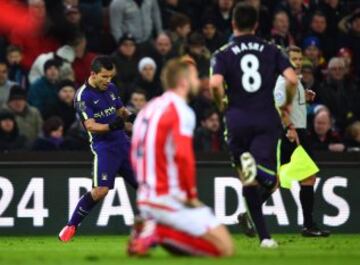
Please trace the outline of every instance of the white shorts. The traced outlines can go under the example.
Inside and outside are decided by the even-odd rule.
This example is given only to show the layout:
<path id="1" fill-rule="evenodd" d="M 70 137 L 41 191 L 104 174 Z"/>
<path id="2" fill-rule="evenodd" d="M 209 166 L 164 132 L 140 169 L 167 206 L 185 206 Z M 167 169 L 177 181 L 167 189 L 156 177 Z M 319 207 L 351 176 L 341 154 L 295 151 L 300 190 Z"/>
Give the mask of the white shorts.
<path id="1" fill-rule="evenodd" d="M 139 207 L 141 214 L 144 218 L 150 218 L 158 223 L 169 226 L 175 229 L 189 234 L 193 236 L 199 237 L 205 234 L 210 230 L 220 226 L 220 222 L 218 221 L 210 208 L 206 206 L 195 208 L 186 208 L 185 205 L 182 209 L 170 210 L 165 208 L 149 206 L 150 205 L 139 205 Z"/>

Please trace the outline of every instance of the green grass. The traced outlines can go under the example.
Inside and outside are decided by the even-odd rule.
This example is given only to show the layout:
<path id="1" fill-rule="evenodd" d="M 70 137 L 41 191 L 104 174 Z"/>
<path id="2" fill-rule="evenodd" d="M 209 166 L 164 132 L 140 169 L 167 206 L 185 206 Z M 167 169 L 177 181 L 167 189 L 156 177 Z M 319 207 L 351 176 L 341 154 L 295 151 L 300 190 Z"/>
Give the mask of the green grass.
<path id="1" fill-rule="evenodd" d="M 334 235 L 327 239 L 309 239 L 303 238 L 298 235 L 276 235 L 275 238 L 280 242 L 280 248 L 275 250 L 265 250 L 259 249 L 257 240 L 253 239 L 248 239 L 238 235 L 235 237 L 237 252 L 234 257 L 223 259 L 189 258 L 181 258 L 171 257 L 159 248 L 152 251 L 152 258 L 128 258 L 125 253 L 127 238 L 115 236 L 79 236 L 72 242 L 68 244 L 61 244 L 56 237 L 0 237 L 0 265 L 6 265 L 37 264 L 45 265 L 50 264 L 54 264 L 58 265 L 63 264 L 71 265 L 92 264 L 100 264 L 133 265 L 137 264 L 148 265 L 178 265 L 182 264 L 187 265 L 205 265 L 220 264 L 239 265 L 244 264 L 248 265 L 255 264 L 294 265 L 298 264 L 317 265 L 331 265 L 360 264 L 360 235 Z"/>

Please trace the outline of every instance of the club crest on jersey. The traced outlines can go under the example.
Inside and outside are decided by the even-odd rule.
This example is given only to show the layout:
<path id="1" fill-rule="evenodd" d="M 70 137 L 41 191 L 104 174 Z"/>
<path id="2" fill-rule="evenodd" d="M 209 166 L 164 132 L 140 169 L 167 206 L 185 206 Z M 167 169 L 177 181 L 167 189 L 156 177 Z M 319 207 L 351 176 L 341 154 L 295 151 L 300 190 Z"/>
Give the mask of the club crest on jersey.
<path id="1" fill-rule="evenodd" d="M 116 100 L 116 97 L 113 92 L 112 94 L 111 92 L 110 96 L 113 101 Z"/>
<path id="2" fill-rule="evenodd" d="M 105 173 L 103 173 L 101 178 L 102 178 L 103 181 L 106 181 L 108 179 L 108 175 Z"/>
<path id="3" fill-rule="evenodd" d="M 77 101 L 77 106 L 78 110 L 81 110 L 79 111 L 84 112 L 86 109 L 86 103 L 83 101 L 79 101 L 78 103 Z"/>

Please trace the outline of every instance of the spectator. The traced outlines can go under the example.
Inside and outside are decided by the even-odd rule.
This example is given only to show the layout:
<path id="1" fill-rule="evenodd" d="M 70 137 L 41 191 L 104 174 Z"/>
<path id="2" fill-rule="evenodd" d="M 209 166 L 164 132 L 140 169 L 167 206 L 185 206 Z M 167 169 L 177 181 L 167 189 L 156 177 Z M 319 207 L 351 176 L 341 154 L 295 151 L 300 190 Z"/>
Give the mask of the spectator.
<path id="1" fill-rule="evenodd" d="M 347 135 L 346 147 L 347 145 L 347 151 L 355 151 L 360 152 L 360 121 L 356 121 L 347 128 L 346 137 Z"/>
<path id="2" fill-rule="evenodd" d="M 137 69 L 139 58 L 137 52 L 137 48 L 134 37 L 131 33 L 127 33 L 121 37 L 119 41 L 117 50 L 112 54 L 114 62 L 116 67 L 117 73 L 115 77 L 115 83 L 120 87 L 127 87 L 136 78 L 137 74 Z"/>
<path id="3" fill-rule="evenodd" d="M 205 77 L 200 77 L 200 84 L 199 93 L 196 97 L 192 99 L 191 104 L 191 106 L 196 114 L 197 126 L 199 126 L 204 114 L 207 110 L 211 109 L 215 109 L 215 106 L 211 91 L 210 90 L 209 81 L 209 77 L 207 76 Z"/>
<path id="4" fill-rule="evenodd" d="M 215 24 L 216 24 L 219 31 L 223 33 L 226 37 L 227 38 L 231 35 L 232 31 L 232 27 L 231 23 L 232 19 L 232 12 L 234 5 L 234 0 L 216 0 L 216 3 L 205 11 L 205 17 L 211 17 L 215 19 Z"/>
<path id="5" fill-rule="evenodd" d="M 79 30 L 83 29 L 82 28 L 81 25 L 81 20 L 82 16 L 77 4 L 73 5 L 69 4 L 65 4 L 65 17 L 67 21 L 73 25 Z"/>
<path id="6" fill-rule="evenodd" d="M 113 0 L 110 6 L 110 19 L 111 31 L 113 36 L 115 40 L 119 40 L 122 35 L 127 32 L 131 33 L 134 37 L 137 43 L 141 43 L 149 41 L 154 31 L 158 34 L 162 31 L 161 15 L 157 0 L 129 0 L 125 1 L 121 0 Z"/>
<path id="7" fill-rule="evenodd" d="M 195 146 L 195 150 L 199 152 L 218 152 L 224 150 L 225 143 L 224 142 L 221 130 L 219 114 L 213 109 L 209 109 L 203 114 L 203 118 L 201 120 L 201 125 L 195 132 L 195 137 L 194 142 Z"/>
<path id="8" fill-rule="evenodd" d="M 88 52 L 86 48 L 87 44 L 87 40 L 84 34 L 83 33 L 79 33 L 74 42 L 74 45 L 75 59 L 72 65 L 73 71 L 74 71 L 75 79 L 76 84 L 81 85 L 84 83 L 89 75 L 90 71 L 90 67 L 92 62 L 96 56 L 96 54 L 91 52 Z"/>
<path id="9" fill-rule="evenodd" d="M 13 45 L 9 45 L 7 48 L 6 53 L 6 57 L 9 69 L 9 73 L 8 75 L 10 80 L 18 84 L 23 88 L 27 88 L 28 84 L 27 71 L 21 66 L 21 62 L 23 57 L 22 51 L 21 51 L 20 47 Z"/>
<path id="10" fill-rule="evenodd" d="M 147 102 L 147 98 L 146 91 L 145 91 L 141 89 L 135 89 L 130 96 L 130 100 L 129 104 L 127 108 L 131 113 L 127 120 L 125 124 L 125 129 L 127 133 L 128 133 L 130 137 L 132 134 L 132 128 L 136 118 L 140 110 L 144 108 Z"/>
<path id="11" fill-rule="evenodd" d="M 344 144 L 341 141 L 339 134 L 333 130 L 332 131 L 331 124 L 331 115 L 329 111 L 325 108 L 321 108 L 315 115 L 314 119 L 313 130 L 310 139 L 313 150 L 320 151 L 343 152 L 345 148 Z"/>
<path id="12" fill-rule="evenodd" d="M 271 41 L 275 44 L 280 46 L 284 48 L 295 44 L 295 41 L 289 31 L 289 19 L 288 15 L 285 11 L 281 10 L 275 13 L 273 20 L 273 27 L 271 31 Z"/>
<path id="13" fill-rule="evenodd" d="M 45 120 L 46 120 L 53 116 L 57 116 L 61 118 L 63 122 L 64 126 L 63 125 L 65 134 L 67 131 L 74 122 L 76 118 L 76 112 L 73 104 L 76 90 L 74 82 L 67 80 L 63 80 L 58 85 L 58 98 L 56 103 L 50 104 L 46 106 L 44 112 L 43 116 Z"/>
<path id="14" fill-rule="evenodd" d="M 320 11 L 315 11 L 311 18 L 309 31 L 308 35 L 311 36 L 315 36 L 319 39 L 320 45 L 324 55 L 325 59 L 329 59 L 331 56 L 335 54 L 338 45 L 336 36 L 332 35 L 331 36 L 328 32 L 327 24 L 328 25 L 327 19 L 324 13 Z"/>
<path id="15" fill-rule="evenodd" d="M 140 111 L 140 110 L 144 108 L 147 102 L 147 95 L 145 90 L 140 89 L 136 89 L 131 93 L 130 100 L 129 104 L 130 103 L 127 107 L 129 111 L 133 114 L 137 115 Z"/>
<path id="16" fill-rule="evenodd" d="M 306 25 L 308 25 L 308 13 L 309 11 L 307 6 L 305 5 L 303 0 L 285 0 L 280 4 L 280 8 L 281 10 L 285 10 L 287 12 L 290 19 L 290 31 L 295 40 L 295 43 L 301 43 L 302 37 L 302 35 L 306 28 Z"/>
<path id="17" fill-rule="evenodd" d="M 347 10 L 344 5 L 344 1 L 336 0 L 324 0 L 326 1 L 321 1 L 319 4 L 319 9 L 323 11 L 327 18 L 328 26 L 328 30 L 329 34 L 333 36 L 337 36 L 339 32 L 338 28 L 338 24 L 343 17 L 347 14 Z"/>
<path id="18" fill-rule="evenodd" d="M 314 76 L 313 67 L 312 63 L 308 60 L 304 60 L 302 66 L 302 80 L 301 80 L 303 84 L 305 89 L 309 89 L 315 91 L 316 91 L 315 80 Z"/>
<path id="19" fill-rule="evenodd" d="M 60 71 L 59 75 L 59 79 L 63 80 L 66 79 L 74 79 L 74 75 L 72 67 L 72 63 L 74 62 L 75 58 L 75 52 L 73 48 L 69 45 L 65 45 L 61 47 L 55 52 L 52 52 L 40 54 L 35 60 L 33 64 L 29 73 L 29 80 L 30 84 L 34 83 L 40 78 L 44 75 L 44 63 L 51 59 L 57 62 Z"/>
<path id="20" fill-rule="evenodd" d="M 55 151 L 60 150 L 63 142 L 63 123 L 60 117 L 54 116 L 45 121 L 43 125 L 43 137 L 39 137 L 34 143 L 32 147 L 33 152 L 34 151 Z"/>
<path id="21" fill-rule="evenodd" d="M 75 121 L 69 129 L 66 134 L 63 142 L 61 145 L 62 150 L 73 151 L 90 151 L 88 138 L 88 134 L 83 125 L 81 120 L 77 117 Z"/>
<path id="22" fill-rule="evenodd" d="M 133 90 L 135 88 L 140 88 L 146 92 L 146 96 L 147 100 L 151 100 L 153 98 L 162 94 L 162 88 L 160 82 L 156 77 L 155 75 L 157 67 L 156 63 L 153 59 L 149 57 L 144 57 L 146 58 L 141 59 L 138 65 L 139 76 L 138 77 L 134 82 L 132 86 Z M 129 97 L 131 93 L 130 91 L 129 95 Z"/>
<path id="23" fill-rule="evenodd" d="M 19 132 L 14 115 L 8 112 L 1 112 L 0 115 L 0 152 L 7 152 L 17 150 L 21 150 L 25 149 L 26 145 L 26 138 L 22 135 Z"/>
<path id="24" fill-rule="evenodd" d="M 9 96 L 11 87 L 17 83 L 14 82 L 9 80 L 8 75 L 8 67 L 6 63 L 7 62 L 0 61 L 0 107 L 4 105 L 7 101 Z"/>
<path id="25" fill-rule="evenodd" d="M 345 78 L 345 64 L 343 59 L 336 57 L 331 59 L 328 65 L 328 76 L 326 80 L 321 84 L 318 95 L 321 103 L 328 107 L 331 112 L 334 116 L 336 123 L 337 128 L 342 132 L 345 130 L 346 126 L 354 120 L 354 119 L 359 118 L 359 104 L 360 100 L 359 96 L 359 92 L 354 82 L 351 80 Z"/>
<path id="26" fill-rule="evenodd" d="M 45 30 L 46 19 L 47 13 L 44 0 L 28 0 L 28 10 L 32 21 L 29 21 L 29 24 L 34 22 L 42 26 L 40 27 L 39 31 L 29 32 L 25 35 L 22 33 L 22 29 L 14 29 L 11 34 L 10 39 L 10 43 L 17 46 L 21 48 L 23 52 L 23 56 L 22 65 L 26 71 L 29 71 L 34 61 L 39 54 L 45 53 L 56 50 L 59 46 L 59 42 L 54 37 L 50 37 Z"/>
<path id="27" fill-rule="evenodd" d="M 211 55 L 208 49 L 206 48 L 205 43 L 205 38 L 199 33 L 195 32 L 190 35 L 190 36 L 188 40 L 186 48 L 185 53 L 194 59 L 196 63 L 198 70 L 200 76 L 207 76 L 209 75 L 210 63 L 210 57 Z"/>
<path id="28" fill-rule="evenodd" d="M 202 29 L 202 33 L 205 39 L 205 44 L 207 49 L 212 53 L 214 52 L 227 42 L 223 34 L 218 31 L 214 19 L 210 18 L 205 18 L 203 21 Z"/>
<path id="29" fill-rule="evenodd" d="M 183 1 L 179 0 L 163 0 L 160 5 L 161 13 L 163 28 L 165 29 L 169 29 L 170 27 L 170 21 L 172 16 L 182 14 L 186 14 L 186 10 L 182 4 Z"/>
<path id="30" fill-rule="evenodd" d="M 156 76 L 159 77 L 160 75 L 161 70 L 167 61 L 177 56 L 178 55 L 174 52 L 172 42 L 170 36 L 166 33 L 163 32 L 158 35 L 154 42 L 153 46 L 149 48 L 151 50 L 147 53 L 149 57 L 153 58 L 156 63 L 157 67 L 157 71 Z"/>
<path id="31" fill-rule="evenodd" d="M 13 114 L 15 118 L 20 134 L 25 136 L 27 140 L 27 146 L 31 146 L 32 144 L 41 133 L 41 128 L 43 123 L 42 118 L 39 112 L 36 108 L 29 105 L 26 100 L 27 98 L 27 94 L 25 90 L 19 86 L 16 85 L 11 88 L 9 99 L 7 103 L 4 107 L 5 110 Z"/>
<path id="32" fill-rule="evenodd" d="M 190 18 L 185 15 L 178 14 L 180 15 L 174 15 L 171 19 L 170 28 L 171 32 L 170 36 L 172 41 L 174 50 L 177 54 L 182 54 L 180 53 L 184 51 L 184 45 L 185 47 L 186 40 L 191 31 L 191 22 Z"/>
<path id="33" fill-rule="evenodd" d="M 355 77 L 354 68 L 353 54 L 351 50 L 347 48 L 342 48 L 338 51 L 337 56 L 338 57 L 343 58 L 345 65 L 345 70 L 347 78 L 354 79 L 359 79 Z"/>
<path id="34" fill-rule="evenodd" d="M 323 74 L 325 67 L 326 69 L 326 62 L 323 56 L 322 57 L 322 52 L 320 48 L 320 42 L 318 38 L 313 36 L 312 36 L 305 38 L 303 42 L 303 49 L 305 58 L 311 61 L 312 64 L 314 69 L 314 73 L 316 80 L 322 81 L 323 80 L 324 72 Z"/>
<path id="35" fill-rule="evenodd" d="M 43 114 L 45 107 L 47 104 L 51 105 L 57 102 L 57 85 L 59 78 L 60 73 L 59 71 L 58 62 L 50 58 L 44 65 L 44 71 L 45 75 L 39 79 L 30 86 L 28 99 L 30 104 L 35 107 Z"/>
<path id="36" fill-rule="evenodd" d="M 345 35 L 342 42 L 344 44 L 341 46 L 349 48 L 352 52 L 353 50 L 354 57 L 354 61 L 357 62 L 355 70 L 355 74 L 356 76 L 360 76 L 360 48 L 359 50 L 360 44 L 360 9 L 356 11 L 352 14 L 352 15 L 343 19 L 343 22 L 340 22 L 340 26 L 343 31 L 344 31 Z"/>

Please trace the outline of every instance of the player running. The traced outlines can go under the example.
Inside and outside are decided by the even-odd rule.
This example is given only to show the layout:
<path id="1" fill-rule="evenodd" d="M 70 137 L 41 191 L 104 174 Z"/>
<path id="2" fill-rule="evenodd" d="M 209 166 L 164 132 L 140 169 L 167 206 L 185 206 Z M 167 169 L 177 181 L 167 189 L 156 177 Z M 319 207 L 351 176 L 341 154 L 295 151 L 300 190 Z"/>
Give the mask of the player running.
<path id="1" fill-rule="evenodd" d="M 193 133 L 195 125 L 195 117 L 194 113 L 187 104 L 188 98 L 197 93 L 199 84 L 198 74 L 193 60 L 188 58 L 170 60 L 162 72 L 162 81 L 167 90 L 163 95 L 150 102 L 138 115 L 134 125 L 131 153 L 131 161 L 139 183 L 137 202 L 142 218 L 146 220 L 144 224 L 137 224 L 129 244 L 129 254 L 142 256 L 147 254 L 151 246 L 159 244 L 172 253 L 176 254 L 210 256 L 228 256 L 233 254 L 233 245 L 230 235 L 225 227 L 218 222 L 208 206 L 202 205 L 197 196 L 195 173 L 195 161 L 193 149 Z"/>
<path id="2" fill-rule="evenodd" d="M 277 145 L 282 129 L 281 121 L 274 103 L 273 90 L 277 76 L 281 73 L 285 78 L 287 83 L 288 101 L 286 107 L 291 102 L 297 82 L 297 77 L 287 57 L 275 46 L 270 44 L 255 36 L 255 30 L 258 24 L 258 15 L 256 9 L 248 4 L 240 3 L 235 6 L 232 23 L 234 36 L 233 41 L 215 53 L 212 59 L 212 76 L 210 82 L 216 103 L 222 112 L 226 108 L 223 99 L 226 93 L 228 101 L 225 115 L 227 130 L 227 140 L 234 164 L 238 172 L 243 185 L 243 192 L 251 218 L 255 225 L 261 242 L 260 247 L 271 248 L 277 247 L 276 241 L 271 238 L 266 226 L 262 211 L 262 203 L 266 201 L 277 186 L 276 172 L 277 168 L 276 161 Z"/>
<path id="3" fill-rule="evenodd" d="M 84 126 L 89 133 L 90 147 L 94 156 L 93 173 L 93 189 L 81 197 L 68 224 L 63 228 L 59 235 L 59 239 L 64 242 L 70 241 L 74 236 L 78 226 L 100 200 L 101 201 L 114 186 L 115 177 L 119 173 L 136 190 L 137 184 L 130 164 L 129 157 L 130 143 L 129 139 L 123 130 L 124 126 L 124 120 L 127 115 L 127 111 L 124 107 L 118 94 L 118 89 L 110 82 L 115 73 L 115 67 L 110 57 L 102 56 L 94 59 L 91 66 L 91 74 L 88 80 L 78 91 L 75 98 L 75 106 L 78 114 L 81 118 Z"/>
<path id="4" fill-rule="evenodd" d="M 313 101 L 316 95 L 314 91 L 310 90 L 305 90 L 300 80 L 299 79 L 297 86 L 297 91 L 293 100 L 291 111 L 289 117 L 290 122 L 282 138 L 281 149 L 281 165 L 290 162 L 290 158 L 299 143 L 311 156 L 311 149 L 310 147 L 306 129 L 307 125 L 307 112 L 306 103 Z M 313 220 L 314 194 L 315 176 L 305 176 L 304 180 L 300 181 L 300 200 L 303 213 L 304 227 L 301 234 L 306 237 L 326 237 L 330 235 L 329 231 L 319 229 Z M 287 53 L 293 65 L 298 76 L 301 76 L 302 62 L 302 52 L 300 48 L 295 46 L 291 46 L 287 48 Z M 286 80 L 280 75 L 277 80 L 274 93 L 276 105 L 279 107 L 283 106 L 285 102 Z M 282 115 L 289 115 L 286 112 Z"/>

